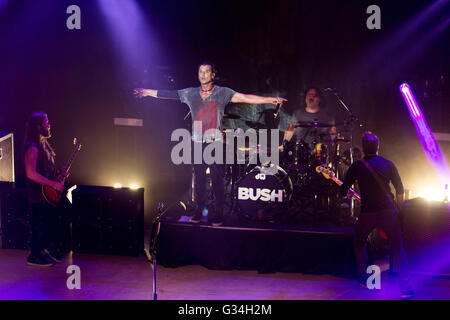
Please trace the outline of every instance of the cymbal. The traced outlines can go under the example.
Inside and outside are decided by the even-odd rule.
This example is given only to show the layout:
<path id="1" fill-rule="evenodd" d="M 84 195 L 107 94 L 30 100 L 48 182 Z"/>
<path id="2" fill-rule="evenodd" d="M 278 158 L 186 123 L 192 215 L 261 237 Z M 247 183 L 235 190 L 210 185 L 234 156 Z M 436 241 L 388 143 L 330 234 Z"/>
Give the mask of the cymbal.
<path id="1" fill-rule="evenodd" d="M 241 117 L 237 115 L 233 114 L 225 113 L 223 117 L 225 119 L 240 119 Z"/>
<path id="2" fill-rule="evenodd" d="M 296 128 L 296 127 L 307 128 L 325 128 L 336 127 L 346 125 L 346 123 L 345 122 L 341 122 L 334 124 L 325 123 L 313 122 L 299 122 L 295 124 L 292 125 Z"/>
<path id="3" fill-rule="evenodd" d="M 350 139 L 341 138 L 338 138 L 334 139 L 323 140 L 320 142 L 327 143 L 347 143 L 351 142 Z"/>
<path id="4" fill-rule="evenodd" d="M 261 145 L 256 146 L 258 147 L 240 147 L 236 148 L 240 151 L 243 151 L 247 153 L 254 154 L 260 153 L 264 151 L 265 149 L 261 147 Z"/>
<path id="5" fill-rule="evenodd" d="M 327 128 L 335 126 L 336 125 L 331 124 L 315 122 L 300 122 L 298 123 L 293 125 L 296 129 L 296 127 L 307 128 Z"/>

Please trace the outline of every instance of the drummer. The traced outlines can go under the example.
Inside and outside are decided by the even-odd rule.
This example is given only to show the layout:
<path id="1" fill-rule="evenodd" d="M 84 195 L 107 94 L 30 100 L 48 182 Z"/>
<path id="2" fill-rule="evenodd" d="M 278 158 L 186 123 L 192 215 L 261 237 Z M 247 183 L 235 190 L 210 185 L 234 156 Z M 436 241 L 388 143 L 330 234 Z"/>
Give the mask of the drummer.
<path id="1" fill-rule="evenodd" d="M 283 145 L 293 139 L 296 141 L 302 141 L 309 144 L 333 140 L 336 138 L 337 134 L 334 117 L 328 113 L 326 109 L 323 108 L 323 97 L 321 92 L 322 91 L 315 87 L 309 87 L 305 92 L 305 99 L 306 107 L 296 110 L 292 116 L 290 123 L 284 134 L 283 141 Z M 330 127 L 323 127 L 323 125 L 330 125 Z M 283 146 L 280 146 L 280 150 L 283 151 Z M 314 127 L 316 123 L 318 127 Z"/>

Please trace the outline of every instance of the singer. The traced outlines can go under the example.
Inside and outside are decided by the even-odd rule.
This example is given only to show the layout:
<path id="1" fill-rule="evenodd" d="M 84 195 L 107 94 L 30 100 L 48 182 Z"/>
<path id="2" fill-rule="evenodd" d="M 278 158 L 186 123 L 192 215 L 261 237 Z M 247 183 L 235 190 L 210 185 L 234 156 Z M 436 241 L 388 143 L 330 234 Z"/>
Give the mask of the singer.
<path id="1" fill-rule="evenodd" d="M 219 86 L 214 84 L 214 79 L 217 73 L 215 66 L 209 62 L 204 62 L 199 65 L 198 70 L 198 78 L 200 83 L 200 87 L 182 89 L 180 90 L 159 90 L 139 88 L 134 89 L 134 94 L 140 98 L 148 96 L 156 98 L 176 99 L 188 105 L 192 116 L 192 121 L 202 121 L 201 132 L 196 132 L 194 124 L 193 126 L 192 139 L 194 144 L 201 144 L 202 151 L 211 143 L 218 140 L 223 140 L 222 135 L 216 136 L 217 132 L 222 132 L 222 120 L 227 103 L 267 104 L 280 105 L 287 99 L 275 97 L 265 97 L 247 94 L 239 93 L 229 88 Z M 194 179 L 195 183 L 194 188 L 194 215 L 190 222 L 194 223 L 201 222 L 202 212 L 207 200 L 206 183 L 206 170 L 209 166 L 203 163 L 194 165 Z M 211 223 L 215 226 L 220 226 L 223 222 L 224 184 L 223 186 L 224 166 L 221 164 L 212 164 L 210 169 L 215 199 L 215 211 L 212 215 Z M 206 131 L 216 133 L 210 135 L 205 135 Z M 193 146 L 194 150 L 199 147 Z"/>

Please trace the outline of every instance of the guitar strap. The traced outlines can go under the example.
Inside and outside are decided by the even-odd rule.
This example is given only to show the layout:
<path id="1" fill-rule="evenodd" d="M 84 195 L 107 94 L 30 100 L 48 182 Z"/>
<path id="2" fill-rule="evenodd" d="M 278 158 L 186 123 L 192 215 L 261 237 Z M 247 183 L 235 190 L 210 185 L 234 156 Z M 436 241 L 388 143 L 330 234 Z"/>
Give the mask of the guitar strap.
<path id="1" fill-rule="evenodd" d="M 386 195 L 391 201 L 393 204 L 397 214 L 400 213 L 397 211 L 399 211 L 397 206 L 392 197 L 392 196 L 388 189 L 387 191 L 386 185 L 382 182 L 380 178 L 376 173 L 372 166 L 363 158 L 361 160 L 366 167 L 370 172 L 375 179 Z"/>

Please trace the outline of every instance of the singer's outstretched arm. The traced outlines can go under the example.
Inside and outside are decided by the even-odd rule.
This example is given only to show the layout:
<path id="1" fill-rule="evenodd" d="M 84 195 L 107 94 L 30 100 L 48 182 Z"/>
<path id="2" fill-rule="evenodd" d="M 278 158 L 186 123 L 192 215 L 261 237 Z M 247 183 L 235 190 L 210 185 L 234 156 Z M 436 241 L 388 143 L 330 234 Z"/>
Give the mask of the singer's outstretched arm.
<path id="1" fill-rule="evenodd" d="M 140 88 L 136 88 L 135 90 L 134 88 L 134 93 L 137 97 L 141 98 L 147 96 L 155 97 L 156 99 L 158 91 L 157 90 L 149 89 Z"/>
<path id="2" fill-rule="evenodd" d="M 283 98 L 273 97 L 264 97 L 255 95 L 239 93 L 237 92 L 233 97 L 231 101 L 233 103 L 238 103 L 259 104 L 271 104 L 276 105 L 281 104 L 285 101 L 287 101 L 287 100 Z"/>
<path id="3" fill-rule="evenodd" d="M 134 88 L 134 93 L 138 98 L 142 98 L 148 96 L 156 98 L 165 99 L 172 99 L 179 100 L 178 91 L 176 90 L 156 90 L 152 89 L 136 88 L 135 90 Z"/>
<path id="4" fill-rule="evenodd" d="M 239 93 L 238 92 L 233 95 L 231 102 L 234 103 L 262 104 L 269 104 L 278 105 L 278 104 L 282 105 L 283 102 L 288 100 L 283 98 L 273 97 L 264 97 L 255 95 Z M 135 95 L 140 98 L 144 97 L 149 96 L 157 98 L 175 98 L 171 96 L 178 92 L 174 90 L 157 90 L 151 89 L 137 88 L 133 90 Z"/>

